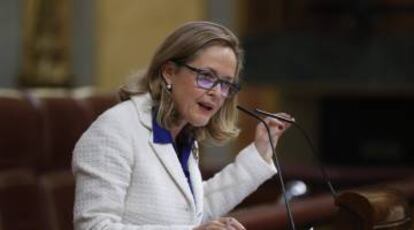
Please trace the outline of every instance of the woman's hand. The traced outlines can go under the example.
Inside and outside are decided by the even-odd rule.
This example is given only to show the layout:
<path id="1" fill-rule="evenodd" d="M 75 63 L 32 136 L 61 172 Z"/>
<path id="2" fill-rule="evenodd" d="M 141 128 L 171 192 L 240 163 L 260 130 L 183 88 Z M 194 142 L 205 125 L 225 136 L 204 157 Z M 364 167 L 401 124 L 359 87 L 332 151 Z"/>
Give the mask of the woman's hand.
<path id="1" fill-rule="evenodd" d="M 256 128 L 255 138 L 254 143 L 256 148 L 259 152 L 265 161 L 270 163 L 272 160 L 272 155 L 273 153 L 270 145 L 267 131 L 263 123 L 259 123 Z M 290 127 L 289 123 L 273 118 L 268 117 L 264 119 L 267 125 L 269 126 L 272 140 L 275 147 L 276 147 L 278 140 L 283 133 Z M 289 114 L 283 113 L 277 113 L 277 115 L 285 117 L 289 119 L 294 120 Z"/>
<path id="2" fill-rule="evenodd" d="M 193 229 L 196 230 L 246 230 L 242 224 L 238 222 L 235 218 L 231 217 L 222 217 L 215 220 L 210 221 L 195 228 Z"/>

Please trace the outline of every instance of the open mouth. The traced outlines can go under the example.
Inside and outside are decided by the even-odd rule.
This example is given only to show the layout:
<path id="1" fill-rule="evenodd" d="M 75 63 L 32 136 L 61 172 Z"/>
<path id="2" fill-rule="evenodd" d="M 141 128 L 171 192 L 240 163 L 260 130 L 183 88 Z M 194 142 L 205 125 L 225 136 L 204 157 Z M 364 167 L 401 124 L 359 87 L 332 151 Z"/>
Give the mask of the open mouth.
<path id="1" fill-rule="evenodd" d="M 208 104 L 199 102 L 198 105 L 203 109 L 207 111 L 212 111 L 213 110 L 213 106 L 212 106 Z"/>

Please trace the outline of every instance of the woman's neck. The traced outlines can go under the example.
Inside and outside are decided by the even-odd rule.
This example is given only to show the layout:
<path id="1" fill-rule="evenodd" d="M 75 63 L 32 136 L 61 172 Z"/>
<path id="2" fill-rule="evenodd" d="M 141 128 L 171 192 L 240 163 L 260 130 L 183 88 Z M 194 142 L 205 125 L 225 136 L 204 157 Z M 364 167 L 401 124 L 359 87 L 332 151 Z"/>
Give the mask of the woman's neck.
<path id="1" fill-rule="evenodd" d="M 170 132 L 174 141 L 176 141 L 176 139 L 178 135 L 182 130 L 186 124 L 186 122 L 180 122 L 179 124 L 174 126 L 169 129 Z"/>

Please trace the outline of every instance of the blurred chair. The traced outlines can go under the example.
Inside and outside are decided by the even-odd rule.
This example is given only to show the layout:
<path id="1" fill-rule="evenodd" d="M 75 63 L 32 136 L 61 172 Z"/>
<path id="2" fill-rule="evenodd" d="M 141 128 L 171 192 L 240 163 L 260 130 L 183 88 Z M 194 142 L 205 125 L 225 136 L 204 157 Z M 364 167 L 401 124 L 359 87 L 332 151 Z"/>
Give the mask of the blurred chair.
<path id="1" fill-rule="evenodd" d="M 78 139 L 96 117 L 104 111 L 118 102 L 117 96 L 113 94 L 98 93 L 93 90 L 41 89 L 19 90 L 10 90 L 0 89 L 0 230 L 60 230 L 73 229 L 72 223 L 75 182 L 70 170 L 72 151 Z"/>
<path id="2" fill-rule="evenodd" d="M 92 88 L 81 88 L 72 91 L 72 96 L 76 98 L 87 107 L 92 110 L 93 118 L 94 119 L 95 119 L 101 114 L 109 108 L 113 106 L 119 102 L 119 99 L 115 92 L 110 93 L 106 93 L 100 92 L 99 91 Z"/>
<path id="3" fill-rule="evenodd" d="M 35 177 L 32 171 L 24 169 L 14 169 L 0 172 L 0 230 L 44 230 L 44 216 L 43 209 L 39 201 L 39 196 L 37 182 Z"/>
<path id="4" fill-rule="evenodd" d="M 47 153 L 47 160 L 45 160 L 42 166 L 42 172 L 51 171 L 66 170 L 70 169 L 72 151 L 78 139 L 91 123 L 93 116 L 93 112 L 86 106 L 78 101 L 77 99 L 70 96 L 70 92 L 65 90 L 33 90 L 28 92 L 29 96 L 34 103 L 37 104 L 44 120 L 45 128 L 45 141 L 48 148 L 46 151 Z"/>
<path id="5" fill-rule="evenodd" d="M 52 172 L 41 176 L 39 184 L 43 203 L 45 208 L 46 216 L 46 230 L 73 230 L 73 225 L 72 221 L 73 219 L 73 210 L 74 198 L 75 182 L 74 178 L 70 171 L 61 171 L 59 172 Z"/>
<path id="6" fill-rule="evenodd" d="M 37 168 L 45 153 L 44 136 L 44 132 L 41 115 L 31 103 L 24 96 L 20 91 L 0 89 L 0 164 L 0 170 L 5 169 L 26 167 L 27 168 Z"/>

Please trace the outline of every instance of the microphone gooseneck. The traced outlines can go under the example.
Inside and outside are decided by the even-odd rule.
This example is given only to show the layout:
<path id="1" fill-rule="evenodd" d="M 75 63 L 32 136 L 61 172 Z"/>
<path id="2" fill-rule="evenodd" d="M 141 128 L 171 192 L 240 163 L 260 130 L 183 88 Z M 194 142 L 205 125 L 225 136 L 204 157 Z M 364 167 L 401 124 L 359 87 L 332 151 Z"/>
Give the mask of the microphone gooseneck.
<path id="1" fill-rule="evenodd" d="M 282 172 L 277 155 L 276 156 L 275 148 L 271 135 L 270 129 L 269 127 L 263 119 L 257 115 L 247 109 L 244 108 L 237 104 L 237 108 L 243 112 L 256 119 L 263 123 L 267 131 L 269 139 L 269 143 L 270 143 L 273 154 L 272 154 L 274 161 L 276 167 L 278 172 L 278 177 L 282 191 L 282 193 L 289 221 L 291 229 L 296 230 L 291 210 L 286 192 L 285 184 L 283 179 Z"/>
<path id="2" fill-rule="evenodd" d="M 320 172 L 321 172 L 323 179 L 328 186 L 331 193 L 334 199 L 337 197 L 337 193 L 332 184 L 328 176 L 324 167 L 321 162 L 317 156 L 318 152 L 316 148 L 313 144 L 310 138 L 302 127 L 296 122 L 292 119 L 286 118 L 282 116 L 275 114 L 270 113 L 256 108 L 255 112 L 264 116 L 267 116 L 282 120 L 283 121 L 287 122 L 294 125 L 295 126 L 299 129 L 306 140 L 311 149 L 312 154 L 317 163 Z"/>

